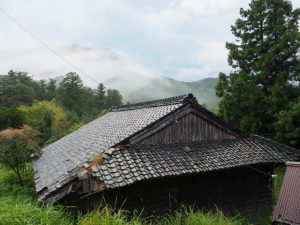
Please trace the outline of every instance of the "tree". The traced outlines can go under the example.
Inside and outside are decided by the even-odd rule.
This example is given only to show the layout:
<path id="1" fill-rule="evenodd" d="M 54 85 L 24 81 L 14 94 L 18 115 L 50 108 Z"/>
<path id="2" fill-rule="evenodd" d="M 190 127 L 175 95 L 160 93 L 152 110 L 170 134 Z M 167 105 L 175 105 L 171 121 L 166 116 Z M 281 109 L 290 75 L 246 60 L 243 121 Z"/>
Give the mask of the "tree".
<path id="1" fill-rule="evenodd" d="M 32 80 L 32 79 L 27 73 L 23 72 L 18 72 L 10 70 L 7 75 L 0 75 L 0 106 L 6 106 L 4 107 L 10 106 L 27 105 L 31 104 L 36 96 L 35 87 L 36 89 L 36 82 Z"/>
<path id="2" fill-rule="evenodd" d="M 276 121 L 275 126 L 277 132 L 276 133 L 276 138 L 281 141 L 299 148 L 300 146 L 300 97 L 298 100 L 289 104 L 286 110 L 281 111 L 278 116 L 278 121 Z"/>
<path id="3" fill-rule="evenodd" d="M 52 100 L 56 95 L 56 80 L 52 79 L 49 79 L 49 83 L 47 84 L 46 91 L 46 100 Z"/>
<path id="4" fill-rule="evenodd" d="M 298 28 L 298 24 L 300 12 L 299 9 L 293 10 L 292 5 L 289 1 L 283 0 L 252 0 L 249 9 L 240 9 L 241 18 L 237 19 L 235 25 L 231 27 L 232 32 L 237 40 L 233 43 L 226 43 L 226 48 L 229 50 L 228 63 L 235 70 L 227 75 L 223 73 L 219 73 L 219 81 L 216 87 L 216 95 L 221 98 L 219 109 L 219 113 L 225 120 L 242 129 L 243 131 L 256 133 L 270 137 L 275 135 L 274 124 L 280 111 L 284 110 L 287 102 L 295 100 L 299 95 L 299 79 L 298 75 L 300 71 L 299 61 L 297 57 L 300 45 L 300 36 Z"/>
<path id="5" fill-rule="evenodd" d="M 52 136 L 61 136 L 69 128 L 70 124 L 67 117 L 68 117 L 67 113 L 63 109 L 62 107 L 57 104 L 55 100 L 50 101 L 45 101 L 35 102 L 30 106 L 18 106 L 18 110 L 22 112 L 24 116 L 24 123 L 29 125 L 39 132 L 40 136 L 43 140 L 41 141 L 45 141 Z"/>
<path id="6" fill-rule="evenodd" d="M 45 80 L 42 80 L 35 82 L 35 88 L 36 100 L 41 101 L 45 99 L 46 99 L 47 95 L 47 85 Z"/>
<path id="7" fill-rule="evenodd" d="M 5 166 L 11 169 L 15 172 L 18 177 L 20 183 L 23 187 L 23 182 L 22 175 L 27 172 L 26 169 L 26 163 L 30 162 L 31 154 L 37 154 L 39 151 L 39 147 L 35 141 L 35 137 L 39 134 L 30 127 L 26 125 L 19 129 L 15 129 L 9 128 L 0 132 L 0 164 Z"/>
<path id="8" fill-rule="evenodd" d="M 106 108 L 106 92 L 105 87 L 103 83 L 100 83 L 97 87 L 96 91 L 95 100 L 97 110 L 100 111 Z"/>
<path id="9" fill-rule="evenodd" d="M 14 107 L 7 108 L 1 107 L 0 108 L 0 130 L 10 127 L 13 128 L 18 128 L 22 126 L 25 120 L 25 116 L 23 112 L 20 110 Z"/>
<path id="10" fill-rule="evenodd" d="M 77 113 L 80 117 L 83 113 L 85 109 L 84 108 L 84 103 L 85 99 L 83 97 L 83 90 L 84 86 L 82 81 L 80 77 L 77 73 L 73 72 L 69 72 L 71 73 L 66 74 L 65 78 L 60 82 L 57 95 L 57 99 L 62 105 L 63 106 L 70 111 L 73 111 Z"/>
<path id="11" fill-rule="evenodd" d="M 84 111 L 83 113 L 86 118 L 90 118 L 86 120 L 89 121 L 93 119 L 97 114 L 96 103 L 95 94 L 96 96 L 95 90 L 94 90 L 89 87 L 84 87 L 83 89 L 82 96 L 84 100 L 83 105 Z"/>
<path id="12" fill-rule="evenodd" d="M 106 106 L 109 108 L 122 105 L 122 96 L 118 90 L 114 89 L 108 89 L 107 91 L 106 102 Z"/>

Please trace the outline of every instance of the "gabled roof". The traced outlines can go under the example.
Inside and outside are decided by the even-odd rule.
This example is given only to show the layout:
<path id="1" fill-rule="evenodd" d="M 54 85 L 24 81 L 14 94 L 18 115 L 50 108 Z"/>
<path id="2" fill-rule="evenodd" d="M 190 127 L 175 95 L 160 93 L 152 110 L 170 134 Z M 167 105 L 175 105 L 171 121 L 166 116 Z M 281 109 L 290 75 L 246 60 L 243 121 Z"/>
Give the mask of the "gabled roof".
<path id="1" fill-rule="evenodd" d="M 189 102 L 196 101 L 192 94 L 188 94 L 174 97 L 124 106 L 115 109 L 111 112 L 85 125 L 79 129 L 42 149 L 42 153 L 40 157 L 33 162 L 33 166 L 35 173 L 35 185 L 41 199 L 43 199 L 75 178 L 82 165 L 87 162 L 100 152 L 109 148 L 121 142 L 125 139 L 135 134 Z"/>
<path id="2" fill-rule="evenodd" d="M 51 203 L 57 201 L 73 191 L 77 191 L 79 187 L 86 178 L 94 177 L 89 185 L 89 192 L 124 186 L 143 179 L 202 172 L 263 163 L 277 163 L 295 159 L 296 152 L 290 148 L 269 140 L 257 137 L 246 138 L 236 130 L 199 105 L 192 94 L 128 105 L 116 108 L 111 112 L 85 125 L 79 129 L 42 149 L 40 157 L 34 160 L 33 165 L 35 173 L 35 184 L 40 200 L 46 200 Z M 154 129 L 162 128 L 170 122 L 175 122 L 178 115 L 183 116 L 190 112 L 199 113 L 208 121 L 225 129 L 237 139 L 217 141 L 204 141 L 188 144 L 138 145 L 126 146 L 134 139 Z"/>
<path id="3" fill-rule="evenodd" d="M 259 164 L 274 164 L 283 163 L 289 160 L 296 160 L 299 156 L 299 152 L 287 147 L 283 150 L 281 145 L 272 142 L 258 136 L 252 136 L 242 139 L 232 139 L 216 141 L 204 141 L 188 143 L 176 144 L 142 145 L 136 144 L 123 149 L 115 148 L 105 152 L 101 155 L 105 160 L 101 163 L 92 167 L 92 175 L 96 180 L 100 180 L 102 190 L 125 186 L 141 180 L 196 173 L 214 171 L 238 167 L 247 166 L 251 169 L 254 169 L 250 167 Z"/>
<path id="4" fill-rule="evenodd" d="M 300 162 L 288 162 L 287 167 L 282 185 L 280 194 L 279 198 L 277 202 L 272 221 L 277 223 L 300 225 Z"/>

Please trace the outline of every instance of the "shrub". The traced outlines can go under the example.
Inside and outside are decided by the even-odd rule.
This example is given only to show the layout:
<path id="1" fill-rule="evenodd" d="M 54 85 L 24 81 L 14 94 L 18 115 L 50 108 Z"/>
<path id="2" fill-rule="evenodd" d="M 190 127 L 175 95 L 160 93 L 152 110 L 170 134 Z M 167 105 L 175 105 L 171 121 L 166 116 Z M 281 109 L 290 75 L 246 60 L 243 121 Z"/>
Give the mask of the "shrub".
<path id="1" fill-rule="evenodd" d="M 31 127 L 25 125 L 19 129 L 15 129 L 9 128 L 0 132 L 0 163 L 5 166 L 13 170 L 17 175 L 21 186 L 23 186 L 23 182 L 22 175 L 27 173 L 26 167 L 26 163 L 30 162 L 30 158 L 31 154 L 36 154 L 39 150 L 39 148 L 35 141 L 37 134 Z"/>

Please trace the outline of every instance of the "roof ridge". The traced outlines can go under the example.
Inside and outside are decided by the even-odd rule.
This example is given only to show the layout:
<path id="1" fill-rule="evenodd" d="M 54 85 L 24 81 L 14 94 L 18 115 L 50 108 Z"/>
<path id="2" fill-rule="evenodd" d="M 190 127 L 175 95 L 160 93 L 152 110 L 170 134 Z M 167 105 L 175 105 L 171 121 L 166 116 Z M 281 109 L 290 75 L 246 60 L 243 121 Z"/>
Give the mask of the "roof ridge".
<path id="1" fill-rule="evenodd" d="M 123 105 L 112 109 L 112 112 L 116 112 L 123 111 L 138 109 L 156 107 L 161 106 L 178 104 L 183 103 L 181 104 L 188 102 L 197 102 L 196 98 L 194 97 L 192 93 L 187 93 L 189 94 L 185 94 L 171 97 L 159 99 L 148 101 L 140 102 L 132 104 Z"/>

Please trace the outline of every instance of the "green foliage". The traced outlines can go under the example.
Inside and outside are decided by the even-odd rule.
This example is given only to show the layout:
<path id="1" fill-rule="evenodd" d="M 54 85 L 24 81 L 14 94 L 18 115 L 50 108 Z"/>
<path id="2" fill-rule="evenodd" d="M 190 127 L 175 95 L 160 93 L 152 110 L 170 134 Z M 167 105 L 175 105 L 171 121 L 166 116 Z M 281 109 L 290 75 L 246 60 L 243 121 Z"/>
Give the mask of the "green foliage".
<path id="1" fill-rule="evenodd" d="M 5 107 L 0 107 L 0 130 L 10 127 L 15 128 L 21 127 L 23 125 L 25 118 L 25 116 L 23 112 L 18 109 L 14 107 L 4 108 Z"/>
<path id="2" fill-rule="evenodd" d="M 35 90 L 36 98 L 34 99 L 41 101 L 45 99 L 46 99 L 47 93 L 47 85 L 45 80 L 41 80 L 36 82 L 35 83 Z"/>
<path id="3" fill-rule="evenodd" d="M 12 198 L 0 198 L 0 224 L 7 225 L 18 225 L 16 224 L 23 225 L 58 225 L 56 224 L 70 225 L 72 224 L 70 219 L 68 215 L 60 209 L 56 207 L 49 206 L 45 207 L 40 207 L 37 203 L 20 200 L 16 200 Z"/>
<path id="4" fill-rule="evenodd" d="M 217 211 L 215 212 L 211 211 L 206 213 L 202 212 L 196 212 L 192 209 L 190 208 L 188 209 L 184 209 L 180 211 L 177 211 L 175 214 L 168 217 L 159 221 L 159 224 L 162 225 L 194 225 L 198 224 L 205 225 L 239 225 L 248 224 L 246 220 L 239 217 L 227 218 L 221 211 Z"/>
<path id="5" fill-rule="evenodd" d="M 299 96 L 298 75 L 300 71 L 299 62 L 297 56 L 300 45 L 300 36 L 298 28 L 299 10 L 293 10 L 290 2 L 285 0 L 252 0 L 249 9 L 240 9 L 241 18 L 237 19 L 235 24 L 231 29 L 236 39 L 236 43 L 226 43 L 226 47 L 229 51 L 228 60 L 229 64 L 235 71 L 228 74 L 220 73 L 216 91 L 217 96 L 221 98 L 219 109 L 220 115 L 227 121 L 247 132 L 257 133 L 262 135 L 271 137 L 275 135 L 274 123 L 280 111 L 284 110 L 287 102 L 292 101 Z"/>
<path id="6" fill-rule="evenodd" d="M 46 93 L 46 98 L 44 99 L 49 100 L 53 100 L 51 99 L 55 98 L 57 89 L 56 86 L 56 80 L 52 79 L 49 79 L 49 84 L 48 82 Z"/>
<path id="7" fill-rule="evenodd" d="M 31 105 L 34 100 L 38 100 L 40 101 L 46 99 L 51 100 L 55 95 L 56 89 L 54 81 L 50 79 L 50 82 L 47 84 L 45 80 L 37 81 L 33 80 L 26 72 L 19 72 L 10 70 L 7 75 L 0 75 L 0 106 L 4 107 L 24 105 Z"/>
<path id="8" fill-rule="evenodd" d="M 118 106 L 122 105 L 122 96 L 118 90 L 114 89 L 108 89 L 107 92 L 106 101 L 106 105 L 109 109 L 110 108 L 114 106 Z"/>
<path id="9" fill-rule="evenodd" d="M 205 212 L 196 212 L 191 208 L 185 208 L 165 217 L 159 218 L 151 222 L 144 220 L 137 214 L 129 216 L 127 212 L 123 210 L 114 210 L 108 207 L 103 207 L 98 209 L 97 209 L 88 214 L 84 215 L 80 217 L 77 224 L 80 225 L 108 224 L 115 225 L 123 225 L 127 224 L 138 225 L 157 225 L 199 225 L 197 224 L 206 225 L 244 225 L 249 224 L 246 220 L 239 217 L 235 217 L 231 218 L 227 217 L 220 211 L 212 212 L 212 211 L 204 213 Z"/>
<path id="10" fill-rule="evenodd" d="M 277 133 L 277 139 L 288 144 L 295 146 L 299 148 L 300 146 L 300 97 L 297 101 L 293 102 L 290 103 L 287 108 L 279 113 L 278 117 L 278 121 L 276 121 L 275 126 Z"/>
<path id="11" fill-rule="evenodd" d="M 92 115 L 94 117 L 102 110 L 106 108 L 110 108 L 114 106 L 118 106 L 122 104 L 122 97 L 118 90 L 110 89 L 109 88 L 106 92 L 103 84 L 99 84 L 96 91 L 90 88 L 85 86 L 84 85 L 78 74 L 72 72 L 68 73 L 59 85 L 57 96 L 57 100 L 69 111 L 74 112 L 78 115 L 80 119 L 87 118 Z"/>
<path id="12" fill-rule="evenodd" d="M 82 216 L 78 219 L 78 225 L 89 225 L 100 224 L 121 225 L 128 225 L 126 224 L 133 225 L 139 225 L 146 224 L 136 215 L 129 217 L 126 211 L 122 210 L 114 210 L 108 207 L 103 207 L 92 211 L 92 212 Z"/>
<path id="13" fill-rule="evenodd" d="M 97 110 L 100 111 L 106 108 L 106 92 L 105 87 L 103 83 L 100 83 L 97 87 L 97 88 L 95 96 L 95 102 Z"/>
<path id="14" fill-rule="evenodd" d="M 7 75 L 0 75 L 0 130 L 9 127 L 20 127 L 24 122 L 32 126 L 44 134 L 43 139 L 43 143 L 53 135 L 57 137 L 62 135 L 72 123 L 85 123 L 94 119 L 101 111 L 114 106 L 118 106 L 122 104 L 122 97 L 117 90 L 107 90 L 103 84 L 99 84 L 96 90 L 90 88 L 84 85 L 81 79 L 77 73 L 71 72 L 67 74 L 57 87 L 56 80 L 52 79 L 48 82 L 44 80 L 36 81 L 31 78 L 26 72 L 18 72 L 10 70 Z M 61 121 L 57 120 L 57 116 L 55 115 L 57 111 L 63 111 L 67 116 Z M 59 110 L 59 105 L 63 106 L 65 110 Z M 23 117 L 22 112 L 25 112 L 25 120 Z"/>
<path id="15" fill-rule="evenodd" d="M 25 120 L 24 122 L 40 132 L 40 135 L 42 143 L 49 139 L 52 136 L 60 136 L 65 133 L 65 132 L 70 126 L 72 121 L 69 120 L 68 115 L 63 109 L 62 107 L 57 104 L 55 100 L 45 101 L 35 102 L 30 106 L 19 106 L 18 109 L 23 112 L 25 116 Z"/>
<path id="16" fill-rule="evenodd" d="M 57 99 L 62 105 L 64 107 L 70 111 L 74 111 L 75 112 L 79 115 L 81 116 L 83 113 L 85 100 L 83 97 L 83 90 L 84 86 L 82 81 L 78 74 L 73 72 L 69 72 L 71 73 L 66 74 L 65 78 L 60 82 L 57 95 Z"/>
<path id="17" fill-rule="evenodd" d="M 279 197 L 280 192 L 281 188 L 285 173 L 286 167 L 284 166 L 280 166 L 276 168 L 275 167 L 274 175 L 275 173 L 276 177 L 274 181 L 274 203 L 276 203 Z"/>
<path id="18" fill-rule="evenodd" d="M 105 109 L 101 110 L 101 111 L 99 115 L 100 117 L 103 116 L 109 112 L 109 110 L 108 109 Z"/>
<path id="19" fill-rule="evenodd" d="M 13 170 L 17 175 L 22 187 L 24 183 L 22 178 L 25 173 L 27 175 L 26 164 L 31 161 L 30 154 L 35 154 L 39 152 L 39 148 L 35 141 L 36 136 L 36 132 L 29 127 L 25 126 L 20 129 L 10 129 L 4 130 L 0 132 L 0 164 L 9 168 Z"/>
<path id="20" fill-rule="evenodd" d="M 106 82 L 108 86 L 115 87 L 120 87 L 119 91 L 121 92 L 124 98 L 126 103 L 133 103 L 168 97 L 175 96 L 188 93 L 192 93 L 197 99 L 200 104 L 205 104 L 209 110 L 214 110 L 218 107 L 219 100 L 216 96 L 215 92 L 215 88 L 218 78 L 208 78 L 202 79 L 197 81 L 189 82 L 180 81 L 169 78 L 164 77 L 154 78 L 137 78 L 136 83 L 140 83 L 147 84 L 147 86 L 144 85 L 140 86 L 136 85 L 128 86 L 132 84 L 124 77 L 119 76 Z"/>
<path id="21" fill-rule="evenodd" d="M 22 104 L 31 104 L 33 100 L 35 97 L 35 92 L 34 88 L 35 84 L 31 77 L 29 77 L 27 73 L 21 72 L 9 71 L 7 75 L 1 75 L 0 78 L 0 106 L 16 106 Z"/>
<path id="22" fill-rule="evenodd" d="M 84 87 L 83 90 L 82 96 L 84 100 L 83 109 L 84 107 L 84 114 L 83 112 L 82 116 L 87 117 L 92 116 L 93 118 L 94 119 L 98 112 L 98 110 L 96 106 L 95 99 L 95 90 L 92 89 L 88 87 Z"/>
<path id="23" fill-rule="evenodd" d="M 16 182 L 17 180 L 16 175 L 10 170 L 4 168 L 0 168 L 0 225 L 13 225 L 18 224 L 22 225 L 24 224 L 33 225 L 48 224 L 46 225 L 67 224 L 71 224 L 70 216 L 61 209 L 53 206 L 41 206 L 37 204 L 36 199 L 36 193 L 34 189 L 33 178 L 31 167 L 27 165 L 28 175 L 24 177 L 24 186 L 20 186 L 20 184 Z"/>

